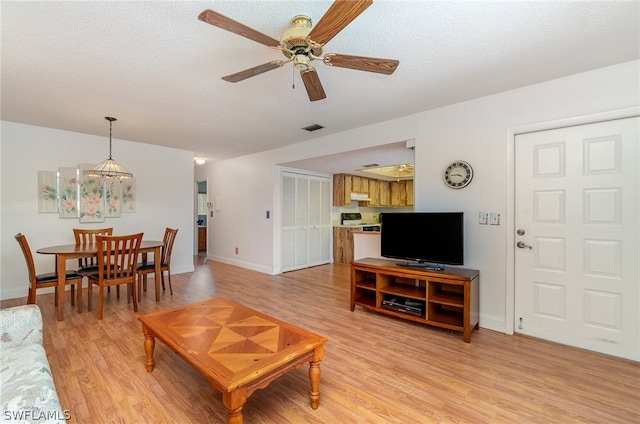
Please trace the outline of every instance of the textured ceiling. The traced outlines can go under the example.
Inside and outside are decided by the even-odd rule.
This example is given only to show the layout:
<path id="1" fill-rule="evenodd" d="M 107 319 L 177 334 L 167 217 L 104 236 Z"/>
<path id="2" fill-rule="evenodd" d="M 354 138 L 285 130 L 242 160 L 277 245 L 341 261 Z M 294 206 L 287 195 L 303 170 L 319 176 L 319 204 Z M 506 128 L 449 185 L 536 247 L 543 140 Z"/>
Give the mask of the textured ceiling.
<path id="1" fill-rule="evenodd" d="M 112 1 L 89 1 L 1 1 L 2 46 L 1 55 L 2 120 L 107 136 L 109 128 L 103 116 L 115 116 L 114 138 L 188 149 L 213 161 L 269 149 L 530 84 L 640 58 L 639 2 L 527 1 L 474 2 L 444 1 L 376 1 L 324 47 L 325 53 L 331 52 L 400 60 L 399 68 L 390 76 L 327 66 L 314 62 L 328 98 L 310 103 L 298 73 L 289 65 L 237 83 L 224 82 L 220 77 L 283 57 L 280 52 L 198 20 L 198 13 L 209 8 L 277 39 L 294 15 L 307 14 L 315 24 L 329 7 L 332 1 Z M 300 129 L 316 122 L 326 128 L 310 133 Z"/>

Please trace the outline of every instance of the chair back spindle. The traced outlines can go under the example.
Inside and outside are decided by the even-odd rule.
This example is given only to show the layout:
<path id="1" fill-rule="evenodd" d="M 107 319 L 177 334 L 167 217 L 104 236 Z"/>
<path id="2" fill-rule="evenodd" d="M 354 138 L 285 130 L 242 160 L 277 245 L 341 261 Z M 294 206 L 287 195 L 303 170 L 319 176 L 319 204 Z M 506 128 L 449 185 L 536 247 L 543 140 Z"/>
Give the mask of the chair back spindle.
<path id="1" fill-rule="evenodd" d="M 96 235 L 113 235 L 113 227 L 109 228 L 93 229 L 84 229 L 74 228 L 73 231 L 76 245 L 83 245 L 96 243 Z M 97 258 L 95 257 L 78 258 L 78 272 L 84 275 L 97 271 Z"/>

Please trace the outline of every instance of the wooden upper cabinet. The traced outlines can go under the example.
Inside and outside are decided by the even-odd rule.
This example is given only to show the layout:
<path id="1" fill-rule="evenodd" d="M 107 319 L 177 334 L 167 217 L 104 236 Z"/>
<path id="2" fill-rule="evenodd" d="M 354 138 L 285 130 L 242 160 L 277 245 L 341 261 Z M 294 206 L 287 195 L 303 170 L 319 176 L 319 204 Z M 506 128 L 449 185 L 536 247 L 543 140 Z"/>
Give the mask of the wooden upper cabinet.
<path id="1" fill-rule="evenodd" d="M 333 174 L 333 206 L 340 206 L 344 205 L 344 195 L 345 191 L 344 182 L 345 181 L 344 174 Z"/>
<path id="2" fill-rule="evenodd" d="M 406 206 L 413 206 L 414 204 L 414 181 L 412 180 L 407 180 L 405 181 L 406 187 Z"/>
<path id="3" fill-rule="evenodd" d="M 351 193 L 364 193 L 369 195 L 370 201 L 359 201 L 358 205 L 364 207 L 400 207 L 413 206 L 414 201 L 413 186 L 413 180 L 392 181 L 388 181 L 346 174 L 335 174 L 333 177 L 333 206 L 347 206 L 351 204 Z"/>
<path id="4" fill-rule="evenodd" d="M 344 188 L 343 199 L 344 205 L 350 205 L 351 199 L 351 193 L 353 190 L 353 183 L 352 176 L 344 174 Z"/>
<path id="5" fill-rule="evenodd" d="M 406 205 L 407 196 L 406 187 L 405 181 L 391 181 L 390 184 L 391 202 L 391 206 L 396 207 L 402 207 Z"/>
<path id="6" fill-rule="evenodd" d="M 359 193 L 369 193 L 369 189 L 370 179 L 365 177 L 360 177 L 360 188 L 358 192 Z"/>
<path id="7" fill-rule="evenodd" d="M 333 179 L 333 206 L 340 206 L 349 205 L 351 201 L 351 176 L 344 174 L 334 174 Z"/>
<path id="8" fill-rule="evenodd" d="M 391 206 L 391 202 L 390 183 L 389 181 L 379 180 L 379 206 L 386 207 Z"/>
<path id="9" fill-rule="evenodd" d="M 361 185 L 361 177 L 357 176 L 349 176 L 351 179 L 351 192 L 357 193 L 361 193 L 360 187 Z"/>
<path id="10" fill-rule="evenodd" d="M 368 184 L 368 192 L 370 200 L 369 205 L 375 207 L 380 205 L 380 184 L 379 186 L 380 181 L 376 179 L 369 179 Z"/>

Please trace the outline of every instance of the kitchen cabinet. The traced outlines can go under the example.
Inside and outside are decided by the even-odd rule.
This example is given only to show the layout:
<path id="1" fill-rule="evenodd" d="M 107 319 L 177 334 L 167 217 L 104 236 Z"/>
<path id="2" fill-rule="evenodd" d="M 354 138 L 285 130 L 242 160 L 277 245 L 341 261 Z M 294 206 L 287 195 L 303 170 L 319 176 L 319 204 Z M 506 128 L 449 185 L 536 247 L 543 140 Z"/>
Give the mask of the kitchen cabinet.
<path id="1" fill-rule="evenodd" d="M 198 252 L 206 252 L 207 248 L 207 227 L 198 227 Z"/>
<path id="2" fill-rule="evenodd" d="M 365 177 L 357 176 L 350 176 L 351 180 L 351 193 L 369 193 L 369 178 Z"/>
<path id="3" fill-rule="evenodd" d="M 384 207 L 391 206 L 391 202 L 390 183 L 389 181 L 379 180 L 379 206 Z"/>
<path id="4" fill-rule="evenodd" d="M 414 181 L 412 180 L 405 180 L 406 188 L 406 206 L 413 206 L 414 204 Z"/>
<path id="5" fill-rule="evenodd" d="M 351 200 L 352 182 L 351 176 L 344 174 L 334 174 L 333 179 L 333 206 L 341 206 L 350 205 Z"/>
<path id="6" fill-rule="evenodd" d="M 369 186 L 370 178 L 344 174 L 335 174 L 333 177 L 333 206 L 347 206 L 351 204 L 351 193 L 360 193 L 369 194 Z M 369 201 L 360 201 L 358 206 L 369 206 Z"/>
<path id="7" fill-rule="evenodd" d="M 369 194 L 370 190 L 370 186 L 372 179 L 370 179 L 366 177 L 358 177 L 360 178 L 359 183 L 359 189 L 358 193 L 365 194 L 370 197 Z M 370 207 L 371 205 L 370 201 L 358 201 L 358 206 L 363 207 Z"/>
<path id="8" fill-rule="evenodd" d="M 392 207 L 402 207 L 406 205 L 406 186 L 405 181 L 391 181 L 390 184 L 390 203 Z"/>
<path id="9" fill-rule="evenodd" d="M 351 204 L 351 193 L 366 193 L 371 201 L 359 201 L 357 206 L 366 207 L 400 207 L 413 206 L 414 201 L 413 188 L 413 180 L 389 181 L 345 174 L 335 174 L 333 177 L 333 206 L 347 206 Z"/>
<path id="10" fill-rule="evenodd" d="M 333 249 L 334 263 L 349 264 L 354 260 L 354 233 L 360 230 L 356 228 L 340 227 L 333 227 Z"/>
<path id="11" fill-rule="evenodd" d="M 374 207 L 380 206 L 380 180 L 374 179 L 369 179 L 368 186 L 368 193 L 370 199 L 369 206 Z"/>

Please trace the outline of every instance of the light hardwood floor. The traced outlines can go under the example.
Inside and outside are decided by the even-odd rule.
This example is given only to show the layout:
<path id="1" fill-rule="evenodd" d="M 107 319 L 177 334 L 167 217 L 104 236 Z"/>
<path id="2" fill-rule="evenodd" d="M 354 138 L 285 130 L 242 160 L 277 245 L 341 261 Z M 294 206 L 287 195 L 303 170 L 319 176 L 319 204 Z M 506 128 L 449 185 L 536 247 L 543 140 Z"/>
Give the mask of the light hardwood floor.
<path id="1" fill-rule="evenodd" d="M 154 302 L 153 278 L 139 305 L 139 315 L 218 296 L 222 296 L 329 338 L 321 365 L 320 406 L 316 411 L 309 408 L 308 366 L 290 372 L 250 397 L 243 410 L 245 423 L 320 423 L 325 424 L 362 423 L 640 423 L 640 364 L 520 336 L 512 336 L 484 329 L 472 333 L 471 344 L 464 343 L 461 334 L 420 325 L 357 308 L 353 313 L 349 309 L 349 266 L 328 265 L 272 276 L 210 261 L 204 264 L 197 256 L 195 272 L 172 276 L 174 296 L 165 291 L 159 303 Z M 62 406 L 71 411 L 71 423 L 223 423 L 226 415 L 218 393 L 203 378 L 160 342 L 156 343 L 154 372 L 146 373 L 141 326 L 125 296 L 117 300 L 113 289 L 105 299 L 103 321 L 96 320 L 96 310 L 88 312 L 79 313 L 70 307 L 67 295 L 64 322 L 56 321 L 52 294 L 38 295 L 37 302 L 44 315 L 45 344 Z M 1 307 L 25 303 L 26 298 L 3 301 Z"/>

